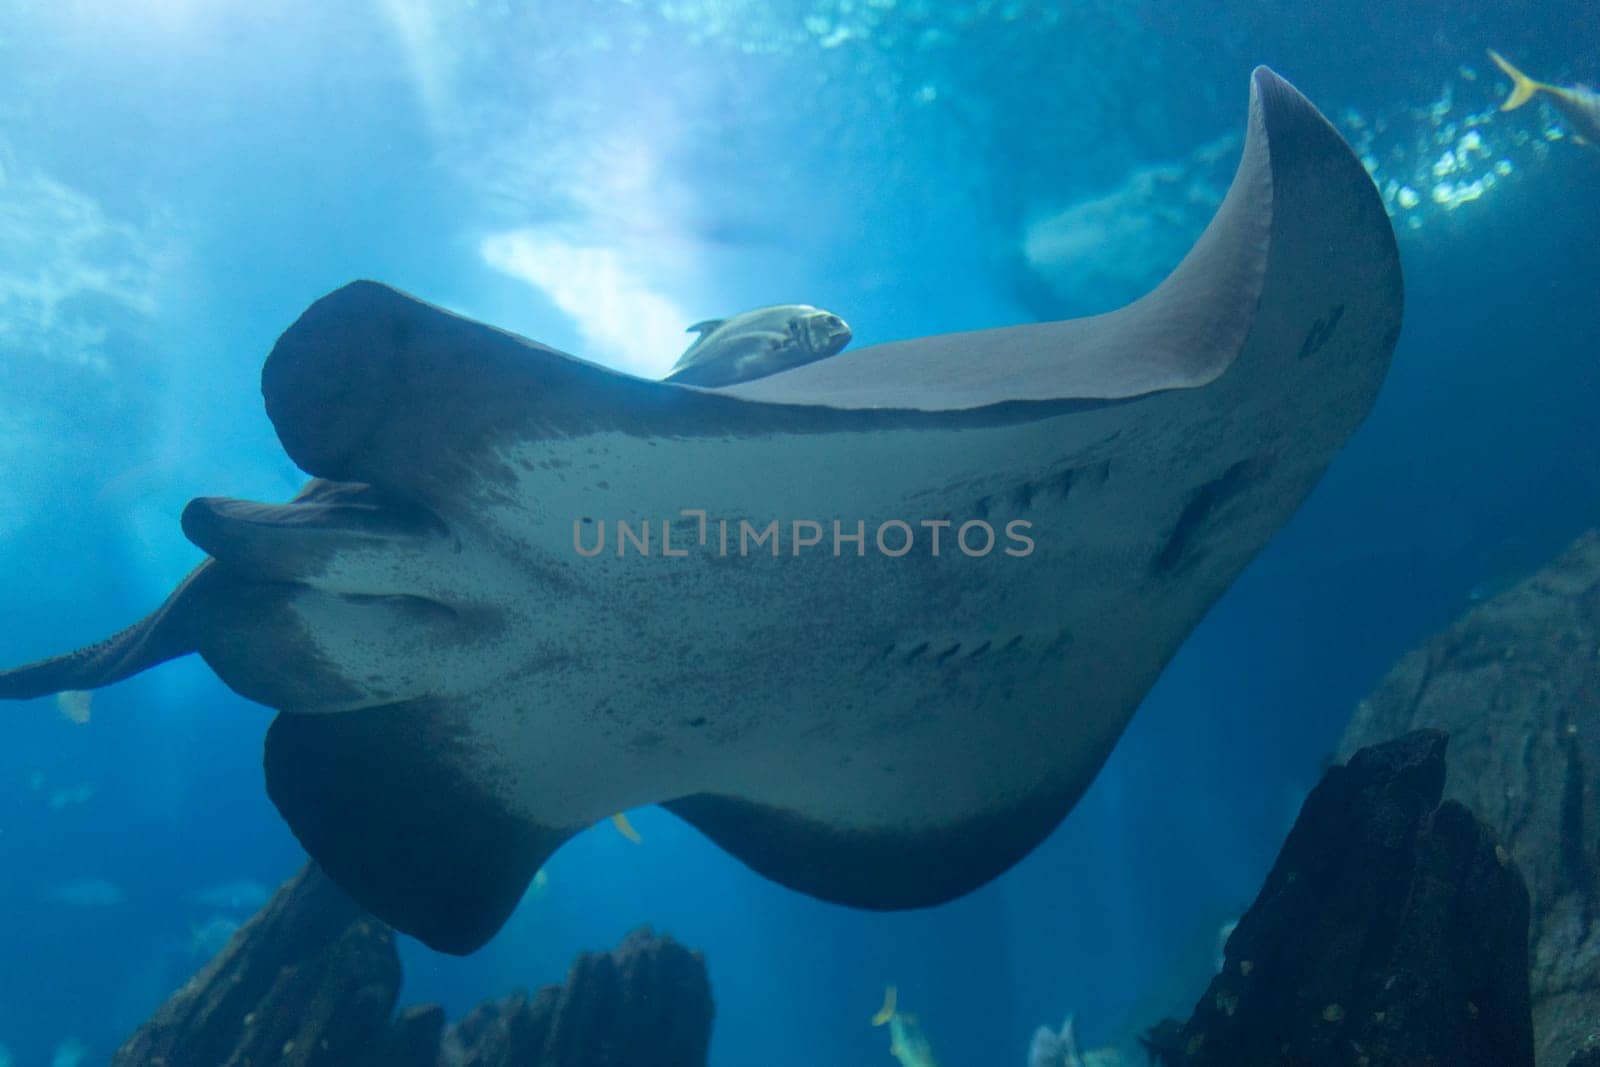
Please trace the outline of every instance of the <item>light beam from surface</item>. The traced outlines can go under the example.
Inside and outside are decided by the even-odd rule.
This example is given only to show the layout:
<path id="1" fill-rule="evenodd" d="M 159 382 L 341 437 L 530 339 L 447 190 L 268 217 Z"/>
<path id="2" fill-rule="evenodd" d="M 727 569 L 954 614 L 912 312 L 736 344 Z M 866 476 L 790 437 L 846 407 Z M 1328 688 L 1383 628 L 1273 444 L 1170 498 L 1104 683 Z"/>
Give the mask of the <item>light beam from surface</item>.
<path id="1" fill-rule="evenodd" d="M 630 373 L 657 378 L 666 372 L 687 345 L 685 331 L 690 319 L 673 301 L 649 288 L 630 268 L 623 254 L 615 248 L 579 243 L 541 228 L 525 228 L 490 235 L 480 243 L 480 254 L 488 265 L 537 289 L 575 322 L 590 349 L 578 355 Z"/>

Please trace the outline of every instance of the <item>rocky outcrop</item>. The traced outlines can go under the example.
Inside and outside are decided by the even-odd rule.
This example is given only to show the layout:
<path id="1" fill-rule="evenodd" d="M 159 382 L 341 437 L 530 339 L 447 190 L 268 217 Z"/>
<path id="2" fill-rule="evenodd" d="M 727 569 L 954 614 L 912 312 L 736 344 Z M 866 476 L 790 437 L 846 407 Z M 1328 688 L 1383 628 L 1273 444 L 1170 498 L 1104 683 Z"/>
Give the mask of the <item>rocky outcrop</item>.
<path id="1" fill-rule="evenodd" d="M 1530 891 L 1531 986 L 1538 1067 L 1565 1067 L 1574 1054 L 1600 1041 L 1600 778 L 1600 534 L 1590 532 L 1540 573 L 1468 612 L 1451 627 L 1399 661 L 1353 717 L 1341 746 L 1341 758 L 1361 747 L 1421 727 L 1442 729 L 1450 734 L 1450 759 L 1443 792 L 1485 820 L 1517 861 Z"/>
<path id="2" fill-rule="evenodd" d="M 714 1008 L 703 957 L 646 928 L 634 931 L 613 952 L 580 954 L 563 983 L 485 1003 L 451 1026 L 438 1005 L 412 1006 L 393 1016 L 402 973 L 391 932 L 337 889 L 314 865 L 308 865 L 238 932 L 220 954 L 165 1003 L 115 1054 L 112 1067 L 533 1067 L 705 1067 Z"/>
<path id="3" fill-rule="evenodd" d="M 271 1064 L 287 1067 L 344 1067 L 365 1062 L 388 1037 L 400 982 L 400 967 L 391 932 L 347 897 L 314 866 L 309 865 L 279 889 L 269 902 L 237 932 L 222 951 L 164 1004 L 113 1056 L 112 1067 L 248 1067 Z"/>
<path id="4" fill-rule="evenodd" d="M 576 959 L 563 986 L 547 986 L 531 997 L 522 992 L 480 1006 L 444 1033 L 442 1063 L 457 1067 L 493 1067 L 528 1064 L 543 1067 L 705 1067 L 713 1017 L 708 977 L 701 958 L 668 938 L 656 938 L 647 928 L 634 931 L 611 953 L 584 953 Z"/>
<path id="5" fill-rule="evenodd" d="M 1148 1067 L 1183 1067 L 1185 1056 L 1185 1023 L 1180 1020 L 1165 1018 L 1145 1030 L 1138 1038 L 1138 1043 L 1145 1054 Z"/>
<path id="6" fill-rule="evenodd" d="M 1224 967 L 1209 987 L 1181 1035 L 1183 1062 L 1200 1067 L 1527 1067 L 1533 1063 L 1527 949 L 1528 893 L 1514 863 L 1494 835 L 1461 804 L 1440 800 L 1446 775 L 1444 734 L 1420 730 L 1389 743 L 1358 751 L 1345 766 L 1332 767 L 1308 798 L 1259 895 L 1226 943 Z"/>
<path id="7" fill-rule="evenodd" d="M 384 1067 L 436 1067 L 440 1059 L 441 1040 L 447 1021 L 444 1009 L 436 1004 L 413 1005 L 401 1011 L 392 1026 L 376 1062 Z"/>

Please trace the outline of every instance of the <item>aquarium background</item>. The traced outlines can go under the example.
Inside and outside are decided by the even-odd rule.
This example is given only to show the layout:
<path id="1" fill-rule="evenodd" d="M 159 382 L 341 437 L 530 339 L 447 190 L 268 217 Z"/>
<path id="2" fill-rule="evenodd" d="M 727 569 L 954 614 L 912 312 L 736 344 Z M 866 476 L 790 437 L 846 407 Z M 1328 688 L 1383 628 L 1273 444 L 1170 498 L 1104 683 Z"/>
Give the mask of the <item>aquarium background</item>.
<path id="1" fill-rule="evenodd" d="M 1300 513 L 1222 599 L 1172 663 L 1081 805 L 1034 855 L 984 890 L 937 909 L 885 916 L 828 906 L 762 881 L 661 811 L 634 812 L 640 845 L 602 824 L 562 849 L 503 933 L 474 957 L 443 957 L 403 938 L 407 1001 L 440 1000 L 456 1015 L 482 999 L 560 979 L 572 957 L 646 922 L 705 952 L 717 1003 L 712 1059 L 716 1067 L 887 1064 L 888 1035 L 867 1021 L 892 981 L 948 1066 L 1023 1064 L 1031 1030 L 1074 1013 L 1084 1044 L 1123 1044 L 1162 1014 L 1186 1015 L 1212 967 L 1220 929 L 1246 907 L 1355 703 L 1400 652 L 1600 521 L 1600 150 L 1576 144 L 1548 109 L 1494 112 L 1506 84 L 1483 56 L 1491 46 L 1551 82 L 1600 78 L 1600 9 L 1589 3 L 1045 2 L 1041 0 L 561 0 L 532 4 L 372 0 L 366 3 L 23 0 L 0 14 L 0 663 L 27 661 L 101 638 L 152 608 L 199 557 L 175 521 L 192 495 L 285 499 L 300 484 L 260 407 L 258 368 L 276 337 L 313 299 L 355 277 L 376 278 L 458 311 L 637 374 L 663 374 L 685 345 L 687 324 L 771 302 L 812 302 L 848 318 L 860 343 L 1106 310 L 1141 292 L 1170 269 L 1209 217 L 1237 159 L 1250 68 L 1267 62 L 1309 95 L 1362 153 L 1395 218 L 1407 279 L 1406 328 L 1379 404 Z M 0 709 L 0 1064 L 98 1063 L 304 860 L 261 788 L 260 747 L 270 713 L 233 695 L 191 658 L 96 694 L 89 708 L 46 701 Z"/>

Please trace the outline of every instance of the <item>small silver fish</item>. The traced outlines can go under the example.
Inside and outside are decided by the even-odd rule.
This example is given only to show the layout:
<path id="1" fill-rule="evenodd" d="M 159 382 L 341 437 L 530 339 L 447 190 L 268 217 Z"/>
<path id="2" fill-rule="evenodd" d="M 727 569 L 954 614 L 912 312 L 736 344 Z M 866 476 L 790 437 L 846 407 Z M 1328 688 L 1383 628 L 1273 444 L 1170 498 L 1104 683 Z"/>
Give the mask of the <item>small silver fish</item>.
<path id="1" fill-rule="evenodd" d="M 1592 146 L 1600 148 L 1600 93 L 1584 85 L 1558 86 L 1536 81 L 1530 78 L 1495 51 L 1489 50 L 1488 55 L 1513 82 L 1512 90 L 1500 108 L 1501 111 L 1510 111 L 1521 107 L 1540 93 L 1544 93 L 1551 104 L 1565 119 L 1574 133 Z"/>
<path id="2" fill-rule="evenodd" d="M 718 387 L 760 378 L 831 356 L 843 349 L 853 337 L 850 328 L 839 316 L 809 305 L 779 305 L 756 309 L 725 319 L 706 320 L 689 327 L 689 332 L 697 332 L 701 335 L 684 353 L 664 380 L 676 383 L 707 387 Z"/>

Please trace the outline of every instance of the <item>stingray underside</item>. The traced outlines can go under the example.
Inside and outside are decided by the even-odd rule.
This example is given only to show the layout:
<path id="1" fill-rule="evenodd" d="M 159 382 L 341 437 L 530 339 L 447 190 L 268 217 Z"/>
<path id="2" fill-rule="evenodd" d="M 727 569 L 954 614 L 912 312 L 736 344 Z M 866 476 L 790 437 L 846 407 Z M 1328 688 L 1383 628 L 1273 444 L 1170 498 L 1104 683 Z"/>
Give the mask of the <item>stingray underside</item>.
<path id="1" fill-rule="evenodd" d="M 949 901 L 1007 870 L 1052 830 L 1086 788 L 1157 674 L 1199 618 L 1297 506 L 1372 405 L 1398 334 L 1402 291 L 1392 232 L 1368 176 L 1330 126 L 1290 87 L 1263 68 L 1253 78 L 1247 144 L 1230 194 L 1191 254 L 1151 296 L 1106 316 L 869 346 L 724 390 L 696 389 L 622 376 L 364 281 L 320 299 L 282 336 L 262 372 L 265 404 L 288 454 L 316 479 L 287 505 L 202 498 L 185 510 L 184 531 L 211 557 L 153 618 L 93 649 L 0 675 L 0 697 L 103 685 L 184 651 L 198 651 L 229 687 L 280 712 L 267 734 L 268 793 L 308 851 L 344 888 L 380 917 L 442 950 L 468 952 L 493 936 L 542 862 L 569 836 L 621 809 L 661 802 L 761 875 L 817 897 L 861 907 L 901 908 Z"/>

